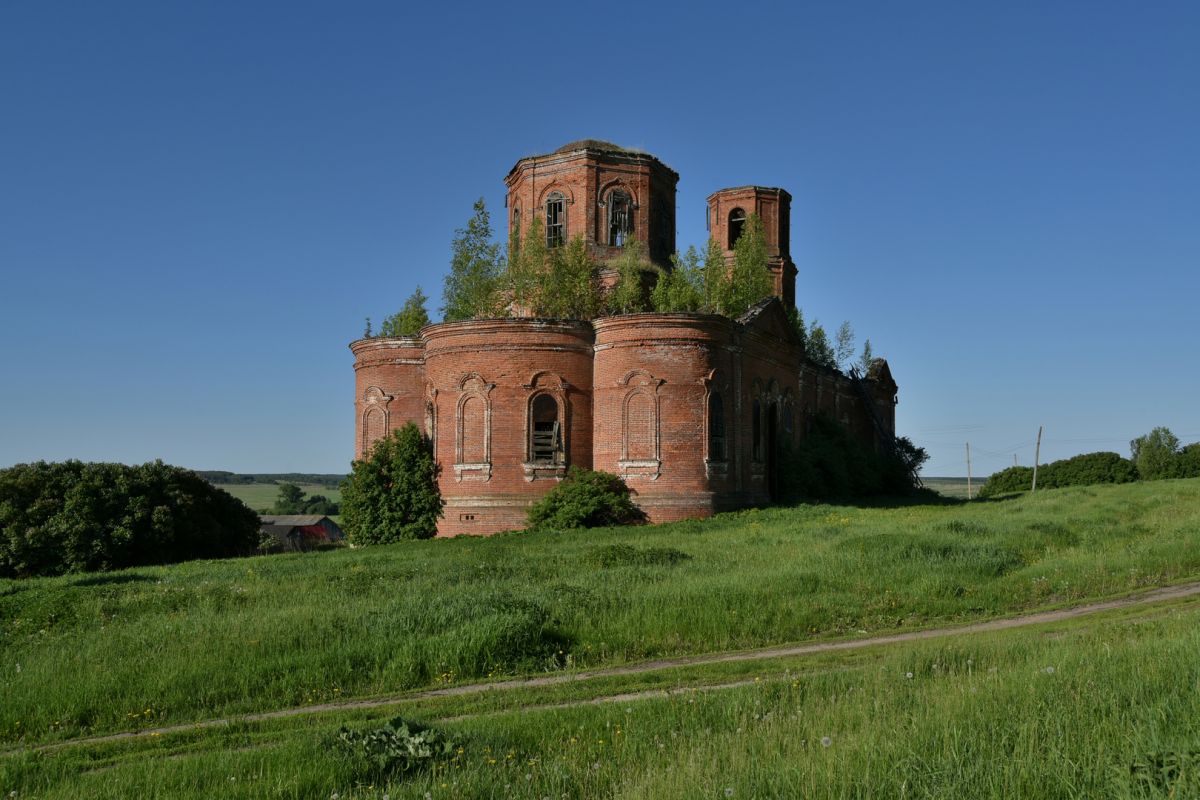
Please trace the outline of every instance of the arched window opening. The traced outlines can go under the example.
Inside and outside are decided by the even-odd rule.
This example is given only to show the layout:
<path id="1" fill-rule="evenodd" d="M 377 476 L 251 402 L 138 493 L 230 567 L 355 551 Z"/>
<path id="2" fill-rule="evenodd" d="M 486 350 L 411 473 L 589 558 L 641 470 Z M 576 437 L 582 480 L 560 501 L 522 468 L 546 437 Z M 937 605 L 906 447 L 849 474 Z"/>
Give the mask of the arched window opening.
<path id="1" fill-rule="evenodd" d="M 552 248 L 562 245 L 565 241 L 565 198 L 560 192 L 553 192 L 546 200 L 546 237 L 547 246 Z"/>
<path id="2" fill-rule="evenodd" d="M 376 407 L 369 409 L 366 413 L 363 428 L 363 444 L 362 451 L 364 459 L 368 456 L 376 443 L 386 435 L 386 419 L 385 412 L 381 409 Z"/>
<path id="3" fill-rule="evenodd" d="M 761 461 L 763 453 L 762 442 L 762 409 L 760 400 L 756 398 L 753 402 L 752 411 L 752 453 L 754 461 Z"/>
<path id="4" fill-rule="evenodd" d="M 632 202 L 628 194 L 620 190 L 615 190 L 609 193 L 607 202 L 608 224 L 608 241 L 611 246 L 623 246 L 632 234 L 633 230 Z"/>
<path id="5" fill-rule="evenodd" d="M 530 460 L 534 462 L 544 462 L 557 463 L 561 462 L 563 453 L 558 404 L 554 397 L 548 394 L 539 394 L 533 401 L 530 407 L 530 429 L 531 433 L 530 448 Z"/>
<path id="6" fill-rule="evenodd" d="M 709 460 L 716 461 L 725 461 L 726 455 L 725 421 L 722 398 L 718 392 L 709 395 L 708 406 Z"/>
<path id="7" fill-rule="evenodd" d="M 461 405 L 460 436 L 460 463 L 469 464 L 479 464 L 487 461 L 486 437 L 487 433 L 486 425 L 487 405 L 483 397 L 476 395 L 467 398 Z"/>
<path id="8" fill-rule="evenodd" d="M 627 397 L 625 418 L 626 432 L 625 450 L 627 459 L 635 461 L 657 459 L 655 407 L 654 397 L 644 391 L 637 391 Z"/>
<path id="9" fill-rule="evenodd" d="M 728 219 L 728 249 L 732 250 L 742 233 L 746 220 L 746 213 L 740 208 L 736 208 L 730 211 Z"/>
<path id="10" fill-rule="evenodd" d="M 522 222 L 521 217 L 521 210 L 519 206 L 513 209 L 512 215 L 511 234 L 514 239 L 519 242 L 520 240 L 522 230 L 521 226 Z"/>

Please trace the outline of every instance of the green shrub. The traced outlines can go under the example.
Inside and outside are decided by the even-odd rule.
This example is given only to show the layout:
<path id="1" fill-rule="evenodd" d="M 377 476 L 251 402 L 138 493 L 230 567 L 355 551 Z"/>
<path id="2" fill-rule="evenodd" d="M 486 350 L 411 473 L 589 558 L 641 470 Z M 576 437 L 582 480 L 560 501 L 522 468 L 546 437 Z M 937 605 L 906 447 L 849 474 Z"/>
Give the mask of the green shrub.
<path id="1" fill-rule="evenodd" d="M 354 730 L 343 726 L 338 732 L 336 739 L 338 748 L 346 758 L 352 771 L 357 778 L 365 780 L 406 773 L 432 763 L 436 760 L 453 756 L 455 743 L 440 731 L 396 718 L 382 727 L 369 730 Z"/>
<path id="2" fill-rule="evenodd" d="M 857 498 L 875 495 L 895 495 L 908 493 L 914 489 L 913 476 L 928 457 L 924 450 L 903 437 L 897 438 L 895 455 L 880 454 L 864 446 L 840 423 L 823 414 L 812 418 L 807 435 L 796 444 L 782 447 L 779 460 L 779 481 L 780 499 L 785 502 Z"/>
<path id="3" fill-rule="evenodd" d="M 1039 467 L 1037 476 L 1038 486 L 1042 488 L 1056 488 L 1107 483 L 1126 483 L 1138 480 L 1138 472 L 1133 462 L 1111 452 L 1097 452 L 1048 463 Z M 1032 486 L 1033 468 L 1017 466 L 1005 469 L 990 476 L 981 489 L 978 496 L 984 498 L 1012 492 L 1028 491 Z"/>
<path id="4" fill-rule="evenodd" d="M 630 490 L 621 478 L 610 473 L 572 467 L 564 479 L 540 500 L 530 508 L 528 515 L 528 527 L 539 529 L 562 529 L 585 528 L 645 522 L 645 514 L 630 500 Z"/>
<path id="5" fill-rule="evenodd" d="M 430 441 L 411 422 L 377 441 L 366 459 L 354 462 L 351 474 L 342 485 L 342 526 L 350 540 L 356 544 L 380 544 L 406 540 L 430 538 L 436 534 L 437 519 L 442 515 L 443 502 L 436 481 L 436 466 Z"/>
<path id="6" fill-rule="evenodd" d="M 193 472 L 157 461 L 137 466 L 71 461 L 58 463 L 36 462 L 0 470 L 0 576 L 15 577 L 109 570 L 201 558 L 217 558 L 247 554 L 257 547 L 260 527 L 258 516 L 241 502 Z"/>

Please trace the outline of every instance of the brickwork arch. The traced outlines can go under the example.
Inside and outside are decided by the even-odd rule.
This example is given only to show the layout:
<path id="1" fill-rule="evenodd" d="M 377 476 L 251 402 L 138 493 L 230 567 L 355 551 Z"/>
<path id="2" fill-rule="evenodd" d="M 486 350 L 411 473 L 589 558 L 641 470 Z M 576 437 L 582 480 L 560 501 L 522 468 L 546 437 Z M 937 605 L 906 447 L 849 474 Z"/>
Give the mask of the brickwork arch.
<path id="1" fill-rule="evenodd" d="M 491 426 L 492 410 L 489 395 L 494 386 L 475 373 L 470 373 L 462 378 L 459 384 L 460 394 L 456 406 L 455 481 L 472 480 L 490 481 L 492 469 L 491 446 L 492 436 Z"/>
<path id="2" fill-rule="evenodd" d="M 665 382 L 638 368 L 626 374 L 619 384 L 625 389 L 622 401 L 620 470 L 624 479 L 639 478 L 655 480 L 660 476 L 662 468 L 659 388 Z"/>

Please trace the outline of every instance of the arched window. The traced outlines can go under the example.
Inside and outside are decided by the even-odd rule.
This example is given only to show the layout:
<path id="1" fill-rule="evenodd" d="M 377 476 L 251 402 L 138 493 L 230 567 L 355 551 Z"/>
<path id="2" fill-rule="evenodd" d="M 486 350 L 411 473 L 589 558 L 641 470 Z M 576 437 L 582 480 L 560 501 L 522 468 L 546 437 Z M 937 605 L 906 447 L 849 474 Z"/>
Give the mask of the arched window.
<path id="1" fill-rule="evenodd" d="M 752 412 L 752 453 L 754 461 L 762 461 L 763 450 L 762 445 L 762 408 L 760 400 L 757 398 L 753 401 Z"/>
<path id="2" fill-rule="evenodd" d="M 512 214 L 511 234 L 519 243 L 522 231 L 521 224 L 521 211 L 520 207 L 514 207 Z"/>
<path id="3" fill-rule="evenodd" d="M 566 229 L 565 222 L 566 213 L 564 196 L 558 192 L 552 192 L 546 200 L 546 236 L 547 246 L 552 248 L 562 245 L 565 241 L 565 233 Z"/>
<path id="4" fill-rule="evenodd" d="M 386 435 L 386 415 L 383 409 L 376 407 L 372 407 L 367 410 L 364 417 L 363 430 L 363 442 L 362 453 L 364 459 L 369 455 L 376 442 Z"/>
<path id="5" fill-rule="evenodd" d="M 740 237 L 747 217 L 745 211 L 740 208 L 735 208 L 729 212 L 728 223 L 728 249 L 732 250 Z"/>
<path id="6" fill-rule="evenodd" d="M 531 462 L 558 463 L 563 462 L 562 432 L 561 434 L 559 407 L 557 400 L 551 394 L 538 394 L 530 405 L 530 432 L 529 453 Z"/>
<path id="7" fill-rule="evenodd" d="M 708 404 L 708 457 L 710 461 L 724 461 L 726 457 L 725 423 L 723 402 L 719 393 L 714 392 L 709 395 Z"/>
<path id="8" fill-rule="evenodd" d="M 608 224 L 608 244 L 615 246 L 623 246 L 633 232 L 633 223 L 632 202 L 628 194 L 620 190 L 614 190 L 608 194 L 607 204 Z"/>
<path id="9" fill-rule="evenodd" d="M 487 461 L 486 431 L 486 417 L 487 411 L 485 399 L 479 395 L 470 395 L 462 403 L 460 411 L 461 416 L 460 423 L 459 462 L 465 464 L 479 464 Z"/>
<path id="10" fill-rule="evenodd" d="M 627 397 L 625 417 L 625 459 L 636 461 L 657 459 L 655 404 L 654 396 L 645 391 L 636 391 Z"/>

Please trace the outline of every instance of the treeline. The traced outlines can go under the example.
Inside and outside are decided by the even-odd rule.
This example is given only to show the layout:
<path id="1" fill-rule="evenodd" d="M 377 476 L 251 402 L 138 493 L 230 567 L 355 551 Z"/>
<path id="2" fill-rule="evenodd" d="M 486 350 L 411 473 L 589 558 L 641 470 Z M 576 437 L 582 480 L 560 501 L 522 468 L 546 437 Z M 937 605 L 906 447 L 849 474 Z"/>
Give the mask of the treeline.
<path id="1" fill-rule="evenodd" d="M 36 462 L 0 470 L 0 577 L 19 577 L 108 570 L 202 558 L 219 558 L 250 554 L 258 543 L 259 517 L 241 502 L 193 472 L 156 461 L 137 466 L 69 461 L 58 463 Z"/>
<path id="2" fill-rule="evenodd" d="M 214 485 L 241 485 L 260 484 L 273 485 L 281 483 L 288 483 L 304 485 L 318 485 L 330 488 L 336 488 L 347 476 L 339 474 L 284 473 L 266 474 L 257 474 L 235 473 L 224 471 L 199 471 L 195 473 Z"/>
<path id="3" fill-rule="evenodd" d="M 1123 483 L 1145 480 L 1200 477 L 1200 442 L 1182 447 L 1177 437 L 1167 428 L 1159 426 L 1149 433 L 1130 442 L 1131 458 L 1127 459 L 1114 452 L 1100 452 L 1080 455 L 1038 466 L 1037 486 L 1043 489 L 1109 483 Z M 980 498 L 1031 490 L 1034 471 L 1032 467 L 1015 466 L 993 474 L 979 491 Z"/>

